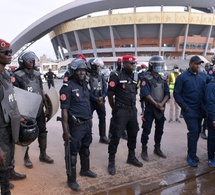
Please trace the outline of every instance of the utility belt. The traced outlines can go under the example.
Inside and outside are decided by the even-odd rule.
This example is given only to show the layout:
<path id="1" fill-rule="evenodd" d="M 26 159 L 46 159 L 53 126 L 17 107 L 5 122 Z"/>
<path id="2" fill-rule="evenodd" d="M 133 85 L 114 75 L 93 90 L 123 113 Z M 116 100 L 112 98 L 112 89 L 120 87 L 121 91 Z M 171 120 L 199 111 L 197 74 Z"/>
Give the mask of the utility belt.
<path id="1" fill-rule="evenodd" d="M 132 109 L 136 107 L 136 105 L 130 105 L 120 104 L 116 104 L 116 108 L 123 109 Z"/>
<path id="2" fill-rule="evenodd" d="M 77 127 L 78 126 L 89 123 L 91 123 L 91 119 L 86 120 L 77 118 L 73 115 L 72 114 L 71 120 L 72 124 Z"/>

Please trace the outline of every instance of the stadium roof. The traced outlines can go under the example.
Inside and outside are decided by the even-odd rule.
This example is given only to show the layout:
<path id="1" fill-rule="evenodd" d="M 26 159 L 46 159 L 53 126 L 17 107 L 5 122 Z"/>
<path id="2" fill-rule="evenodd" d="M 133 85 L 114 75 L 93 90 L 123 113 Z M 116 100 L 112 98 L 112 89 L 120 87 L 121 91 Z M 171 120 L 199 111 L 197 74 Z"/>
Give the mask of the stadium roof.
<path id="1" fill-rule="evenodd" d="M 113 9 L 117 9 L 133 7 L 154 6 L 190 6 L 201 11 L 209 13 L 214 5 L 214 1 L 186 0 L 144 0 L 80 0 L 76 0 L 61 7 L 51 12 L 38 20 L 21 32 L 18 36 L 13 39 L 11 43 L 11 47 L 15 53 L 22 48 L 25 44 L 32 43 L 36 41 L 44 36 L 48 33 L 52 31 L 55 27 L 63 23 L 80 17 L 91 13 L 106 10 Z"/>

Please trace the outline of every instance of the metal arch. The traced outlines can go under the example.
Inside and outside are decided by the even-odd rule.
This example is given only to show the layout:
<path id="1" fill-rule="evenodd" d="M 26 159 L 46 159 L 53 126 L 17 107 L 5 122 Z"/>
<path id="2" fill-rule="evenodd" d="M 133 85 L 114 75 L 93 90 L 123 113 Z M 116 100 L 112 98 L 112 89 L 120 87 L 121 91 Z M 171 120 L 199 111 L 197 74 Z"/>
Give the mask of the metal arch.
<path id="1" fill-rule="evenodd" d="M 106 10 L 111 9 L 117 9 L 130 7 L 151 6 L 184 6 L 191 5 L 197 9 L 212 7 L 214 6 L 214 1 L 206 1 L 186 0 L 182 1 L 174 0 L 158 0 L 160 1 L 154 0 L 114 0 L 81 0 L 83 1 L 76 0 L 61 7 L 51 12 L 38 20 L 28 27 L 12 40 L 11 47 L 15 53 L 26 44 L 29 43 L 34 42 L 41 38 L 54 29 L 54 27 L 72 19 L 75 19 L 81 16 L 89 14 L 94 12 Z"/>

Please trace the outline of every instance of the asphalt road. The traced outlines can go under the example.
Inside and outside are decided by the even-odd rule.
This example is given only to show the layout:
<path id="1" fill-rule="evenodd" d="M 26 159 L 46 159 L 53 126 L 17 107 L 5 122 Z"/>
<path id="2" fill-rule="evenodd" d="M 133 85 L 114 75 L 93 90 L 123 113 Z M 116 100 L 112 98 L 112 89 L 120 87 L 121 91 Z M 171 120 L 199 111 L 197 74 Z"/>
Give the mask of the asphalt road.
<path id="1" fill-rule="evenodd" d="M 34 165 L 32 169 L 25 168 L 23 164 L 23 159 L 25 148 L 16 147 L 16 171 L 27 174 L 27 179 L 20 181 L 11 181 L 15 186 L 11 193 L 17 195 L 60 195 L 75 194 L 86 195 L 90 194 L 111 195 L 135 195 L 144 194 L 183 195 L 198 194 L 213 195 L 215 190 L 214 183 L 215 178 L 214 169 L 207 167 L 207 141 L 200 138 L 198 144 L 198 154 L 200 161 L 198 168 L 192 168 L 187 165 L 186 158 L 187 151 L 186 126 L 183 120 L 179 123 L 174 122 L 170 123 L 166 122 L 162 143 L 162 150 L 167 155 L 167 159 L 162 159 L 153 154 L 154 144 L 154 130 L 151 132 L 148 146 L 149 150 L 149 162 L 143 162 L 140 157 L 141 149 L 140 136 L 141 138 L 141 122 L 139 97 L 137 96 L 138 117 L 140 130 L 138 134 L 136 153 L 137 156 L 144 164 L 142 168 L 137 168 L 126 163 L 128 151 L 127 150 L 127 142 L 121 139 L 116 157 L 116 166 L 117 172 L 115 176 L 110 176 L 107 171 L 108 157 L 107 145 L 99 143 L 98 120 L 96 113 L 94 113 L 93 120 L 93 141 L 90 148 L 91 170 L 97 173 L 98 177 L 94 179 L 87 178 L 79 176 L 80 165 L 79 158 L 77 164 L 77 180 L 81 188 L 80 192 L 75 192 L 66 186 L 66 175 L 64 157 L 64 148 L 63 144 L 61 123 L 56 121 L 56 117 L 60 115 L 60 108 L 54 117 L 47 123 L 48 137 L 48 144 L 47 153 L 55 160 L 54 164 L 46 164 L 39 161 L 39 150 L 37 141 L 33 142 L 30 147 L 30 157 Z M 106 101 L 107 115 L 107 128 L 108 130 L 111 114 L 111 109 Z M 62 79 L 55 80 L 56 90 L 59 90 L 62 85 Z M 168 103 L 165 114 L 168 122 L 169 116 L 168 112 L 169 106 Z M 46 82 L 43 87 L 47 87 Z"/>

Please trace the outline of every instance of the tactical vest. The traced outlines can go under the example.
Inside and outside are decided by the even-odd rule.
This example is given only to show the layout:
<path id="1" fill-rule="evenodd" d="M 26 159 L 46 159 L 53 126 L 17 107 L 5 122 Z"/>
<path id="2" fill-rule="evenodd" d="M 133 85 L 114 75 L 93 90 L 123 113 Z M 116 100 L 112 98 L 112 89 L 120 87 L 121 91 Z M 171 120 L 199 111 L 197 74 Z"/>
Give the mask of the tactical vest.
<path id="1" fill-rule="evenodd" d="M 29 78 L 23 70 L 19 70 L 13 75 L 16 75 L 21 78 L 22 82 L 23 89 L 33 93 L 36 93 L 42 96 L 43 98 L 42 94 L 42 90 L 40 84 L 40 73 L 38 71 L 34 70 L 33 69 L 33 73 L 34 77 L 33 78 Z M 43 106 L 43 101 L 42 101 L 38 112 L 38 116 L 39 116 L 42 110 Z"/>
<path id="2" fill-rule="evenodd" d="M 102 95 L 102 90 L 103 86 L 102 79 L 101 75 L 98 75 L 94 76 L 90 75 L 89 77 L 90 91 L 97 97 L 103 96 Z"/>
<path id="3" fill-rule="evenodd" d="M 151 95 L 152 97 L 155 101 L 160 103 L 160 101 L 161 103 L 164 97 L 164 80 L 160 77 L 161 78 L 157 81 L 151 74 L 147 74 L 145 77 L 148 81 L 150 83 L 151 89 Z"/>
<path id="4" fill-rule="evenodd" d="M 14 94 L 13 86 L 10 80 L 9 73 L 5 72 L 8 75 L 4 75 L 0 74 L 0 81 L 2 86 L 3 92 L 3 98 L 1 101 L 1 105 L 3 117 L 0 117 L 1 118 L 0 120 L 4 119 L 3 120 L 5 121 L 0 121 L 1 122 L 0 125 L 3 126 L 11 126 L 12 131 L 13 139 L 15 143 L 18 141 L 18 138 L 20 126 L 20 115 L 15 97 L 15 92 Z"/>

